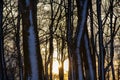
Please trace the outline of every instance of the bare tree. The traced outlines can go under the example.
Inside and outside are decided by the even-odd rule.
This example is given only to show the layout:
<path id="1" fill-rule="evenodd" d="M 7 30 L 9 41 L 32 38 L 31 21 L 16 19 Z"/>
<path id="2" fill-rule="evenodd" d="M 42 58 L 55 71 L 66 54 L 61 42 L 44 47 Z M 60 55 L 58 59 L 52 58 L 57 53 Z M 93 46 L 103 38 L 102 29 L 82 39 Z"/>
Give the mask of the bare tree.
<path id="1" fill-rule="evenodd" d="M 97 8 L 97 15 L 98 21 L 99 35 L 99 53 L 98 64 L 99 72 L 98 70 L 99 74 L 99 79 L 102 80 L 100 79 L 105 80 L 104 66 L 104 52 L 103 39 L 103 30 L 102 26 L 101 13 L 101 0 L 97 0 L 96 2 Z"/>
<path id="2" fill-rule="evenodd" d="M 0 0 L 0 79 L 3 80 L 8 80 L 7 77 L 6 68 L 6 64 L 5 66 L 6 62 L 5 64 L 4 51 L 4 42 L 3 29 L 3 24 L 2 19 L 3 21 L 3 0 Z"/>
<path id="3" fill-rule="evenodd" d="M 21 6 L 22 11 L 21 9 L 22 13 L 21 11 L 22 18 L 23 34 L 23 46 L 24 58 L 24 62 L 25 70 L 24 68 L 25 73 L 24 78 L 26 80 L 30 79 L 33 80 L 44 80 L 44 74 L 43 69 L 42 58 L 40 53 L 40 49 L 38 37 L 37 24 L 37 0 L 25 0 L 27 1 L 20 0 L 20 1 L 22 8 Z"/>
<path id="4" fill-rule="evenodd" d="M 21 8 L 20 10 L 21 7 L 19 6 L 21 6 L 19 1 L 21 0 L 18 0 L 18 17 L 17 22 L 16 33 L 16 37 L 15 41 L 16 39 L 16 44 L 18 56 L 19 70 L 19 79 L 22 80 L 23 80 L 23 66 L 21 53 L 20 44 L 20 24 L 21 18 L 20 14 L 21 10 L 20 12 Z"/>
<path id="5" fill-rule="evenodd" d="M 66 35 L 67 39 L 67 43 L 68 49 L 67 47 L 68 51 L 69 65 L 70 63 L 69 67 L 68 78 L 68 80 L 74 80 L 75 76 L 74 72 L 75 74 L 74 69 L 74 59 L 73 61 L 74 56 L 73 52 L 74 48 L 73 44 L 74 46 L 74 44 L 72 40 L 73 35 L 73 31 L 72 20 L 72 14 L 73 16 L 72 11 L 73 6 L 72 3 L 73 5 L 72 0 L 68 0 L 68 1 L 68 5 L 65 5 L 66 17 L 66 28 L 67 26 L 66 30 L 67 28 L 66 33 L 67 37 Z M 65 2 L 63 3 L 67 3 L 67 2 Z"/>

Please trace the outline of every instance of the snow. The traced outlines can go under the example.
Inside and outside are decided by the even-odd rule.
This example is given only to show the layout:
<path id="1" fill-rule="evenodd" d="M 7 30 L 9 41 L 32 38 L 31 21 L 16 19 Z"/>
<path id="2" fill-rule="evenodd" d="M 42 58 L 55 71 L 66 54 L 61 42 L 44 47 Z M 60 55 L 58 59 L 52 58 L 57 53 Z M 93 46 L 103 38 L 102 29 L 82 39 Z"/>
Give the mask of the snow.
<path id="1" fill-rule="evenodd" d="M 35 44 L 36 46 L 35 42 L 36 44 L 35 40 L 35 36 L 33 23 L 32 18 L 32 11 L 30 10 L 29 18 L 30 20 L 29 35 L 29 39 L 28 37 L 29 41 L 29 53 L 31 54 L 29 54 L 31 69 L 32 69 L 31 72 L 31 76 L 30 74 L 31 79 L 29 80 L 38 80 L 38 70 L 37 59 L 36 54 L 37 54 L 36 52 L 36 48 Z"/>

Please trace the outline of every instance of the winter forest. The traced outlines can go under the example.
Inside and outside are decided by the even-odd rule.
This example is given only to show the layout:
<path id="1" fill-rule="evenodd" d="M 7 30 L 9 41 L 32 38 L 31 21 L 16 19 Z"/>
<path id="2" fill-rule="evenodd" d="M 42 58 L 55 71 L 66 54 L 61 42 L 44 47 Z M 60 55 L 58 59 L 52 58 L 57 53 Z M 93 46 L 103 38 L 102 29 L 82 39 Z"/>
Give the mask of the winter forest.
<path id="1" fill-rule="evenodd" d="M 0 80 L 120 80 L 120 0 L 0 0 Z"/>

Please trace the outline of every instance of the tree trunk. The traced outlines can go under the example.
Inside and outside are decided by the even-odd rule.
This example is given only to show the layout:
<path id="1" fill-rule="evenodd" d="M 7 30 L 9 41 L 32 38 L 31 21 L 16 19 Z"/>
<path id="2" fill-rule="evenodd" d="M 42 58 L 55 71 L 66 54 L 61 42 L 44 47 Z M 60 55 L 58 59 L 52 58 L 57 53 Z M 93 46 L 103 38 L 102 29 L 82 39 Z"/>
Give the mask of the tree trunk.
<path id="1" fill-rule="evenodd" d="M 23 34 L 23 44 L 24 60 L 24 65 L 25 69 L 24 67 L 25 72 L 24 76 L 24 80 L 44 80 L 44 74 L 43 69 L 42 58 L 40 52 L 40 47 L 38 35 L 37 26 L 37 0 L 20 0 L 22 6 L 22 10 L 21 15 L 22 13 L 22 18 Z"/>
<path id="2" fill-rule="evenodd" d="M 54 25 L 53 21 L 54 23 L 53 14 L 53 0 L 50 0 L 51 10 L 51 23 L 49 27 L 49 35 L 50 33 L 49 37 L 50 35 L 49 43 L 49 47 L 50 61 L 50 80 L 52 80 L 52 73 L 53 59 L 53 50 L 54 52 L 53 48 L 54 50 L 53 45 L 53 23 Z"/>
<path id="3" fill-rule="evenodd" d="M 94 79 L 96 80 L 97 79 L 97 75 L 96 72 L 97 74 L 96 69 L 96 56 L 95 52 L 96 50 L 94 38 L 94 33 L 93 20 L 94 20 L 93 17 L 93 13 L 92 0 L 90 2 L 90 21 L 91 35 L 91 48 L 92 58 L 94 70 Z"/>
<path id="4" fill-rule="evenodd" d="M 18 17 L 17 22 L 16 35 L 16 44 L 18 56 L 19 68 L 19 79 L 22 80 L 23 80 L 23 65 L 21 57 L 20 44 L 20 34 L 19 36 L 20 32 L 20 2 L 18 2 Z"/>
<path id="5" fill-rule="evenodd" d="M 64 80 L 64 62 L 61 61 L 60 65 L 61 65 L 59 68 L 59 80 Z"/>
<path id="6" fill-rule="evenodd" d="M 101 2 L 102 4 L 101 0 L 96 0 L 96 5 L 97 3 L 96 7 L 97 5 L 97 15 L 98 21 L 99 35 L 99 54 L 100 52 L 99 56 L 98 65 L 99 71 L 98 69 L 99 76 L 99 80 L 105 80 L 104 66 L 104 52 L 103 39 L 103 31 L 102 26 L 101 13 Z"/>
<path id="7" fill-rule="evenodd" d="M 45 50 L 45 65 L 44 63 L 45 69 L 45 80 L 49 80 L 48 71 L 48 65 L 49 63 L 47 62 L 50 62 L 46 60 L 48 59 L 47 56 L 48 56 L 47 52 L 48 54 L 47 49 L 47 39 L 46 37 L 46 41 Z"/>
<path id="8" fill-rule="evenodd" d="M 120 80 L 120 60 L 118 64 L 117 74 L 118 80 Z"/>
<path id="9" fill-rule="evenodd" d="M 6 66 L 4 56 L 4 43 L 3 30 L 3 26 L 2 28 L 3 24 L 2 22 L 3 16 L 3 0 L 0 0 L 0 80 L 9 80 L 7 79 Z"/>
<path id="10" fill-rule="evenodd" d="M 69 65 L 68 78 L 68 80 L 74 80 L 74 72 L 73 68 L 74 64 L 73 57 L 73 50 L 72 52 L 73 48 L 72 50 L 73 47 L 72 34 L 73 36 L 72 32 L 72 28 L 73 26 L 71 24 L 71 15 L 72 17 L 71 10 L 72 7 L 71 2 L 73 1 L 69 0 L 68 1 L 68 10 L 66 10 L 66 21 L 67 31 L 66 36 L 67 34 L 67 41 L 68 51 Z"/>
<path id="11" fill-rule="evenodd" d="M 75 40 L 76 44 L 76 47 L 75 45 L 76 53 L 75 51 L 77 62 L 77 78 L 78 76 L 77 80 L 83 80 L 83 73 L 84 73 L 82 69 L 83 69 L 82 66 L 82 59 L 81 61 L 82 58 L 81 53 L 82 55 L 82 51 L 80 50 L 82 39 L 83 34 L 85 29 L 87 17 L 88 7 L 88 0 L 82 1 L 76 0 L 77 4 L 76 2 L 77 6 L 78 14 L 78 23 L 76 33 L 76 37 L 75 35 L 76 41 Z M 83 5 L 80 4 L 84 3 L 83 4 Z"/>
<path id="12" fill-rule="evenodd" d="M 86 55 L 87 57 L 89 70 L 90 80 L 95 80 L 94 77 L 94 73 L 92 60 L 90 50 L 89 46 L 90 48 L 89 43 L 89 42 L 87 34 L 84 34 L 85 46 L 86 50 L 85 48 L 86 52 Z"/>
<path id="13" fill-rule="evenodd" d="M 115 76 L 114 67 L 113 61 L 114 55 L 114 33 L 116 32 L 113 32 L 113 25 L 112 27 L 113 23 L 113 4 L 114 0 L 110 0 L 110 33 L 111 37 L 110 35 L 111 39 L 110 50 L 110 54 L 112 65 L 111 63 L 112 74 L 112 78 L 113 76 L 112 80 L 115 80 Z M 114 25 L 114 27 L 115 27 L 115 26 Z"/>

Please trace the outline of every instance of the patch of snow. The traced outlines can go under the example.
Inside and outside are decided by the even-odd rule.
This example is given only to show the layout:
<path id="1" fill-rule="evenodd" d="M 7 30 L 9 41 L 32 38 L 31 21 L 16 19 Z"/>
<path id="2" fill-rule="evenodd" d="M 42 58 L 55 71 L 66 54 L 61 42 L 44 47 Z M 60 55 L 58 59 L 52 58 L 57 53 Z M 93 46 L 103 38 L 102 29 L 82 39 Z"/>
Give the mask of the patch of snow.
<path id="1" fill-rule="evenodd" d="M 32 11 L 30 10 L 29 18 L 30 20 L 29 35 L 29 39 L 28 37 L 29 41 L 29 53 L 31 54 L 29 54 L 31 69 L 32 69 L 31 72 L 31 80 L 38 80 L 38 68 L 37 61 L 37 57 L 36 53 L 37 55 L 36 49 L 36 45 L 35 36 L 33 23 L 32 16 Z"/>

